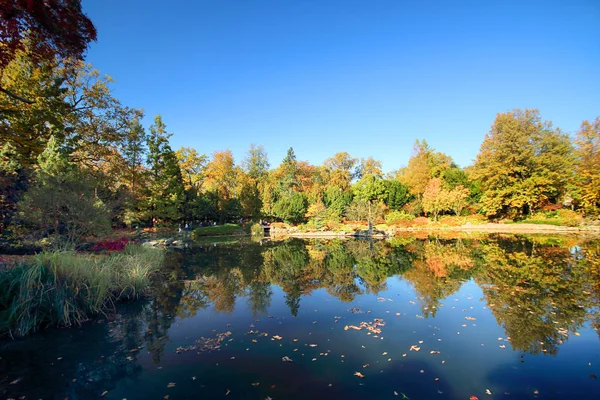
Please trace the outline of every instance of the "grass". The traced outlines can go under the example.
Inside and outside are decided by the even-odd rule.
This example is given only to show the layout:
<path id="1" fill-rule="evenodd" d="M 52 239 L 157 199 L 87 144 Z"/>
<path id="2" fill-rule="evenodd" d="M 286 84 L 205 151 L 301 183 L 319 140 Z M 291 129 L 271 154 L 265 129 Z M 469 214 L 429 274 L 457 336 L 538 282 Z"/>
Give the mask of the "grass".
<path id="1" fill-rule="evenodd" d="M 158 270 L 164 259 L 164 253 L 160 249 L 129 245 L 122 252 L 107 254 L 83 254 L 71 251 L 46 252 L 22 259 L 12 268 L 0 272 L 0 333 L 21 336 L 48 326 L 69 326 L 82 323 L 91 316 L 111 309 L 117 301 L 141 297 L 149 291 L 151 275 Z"/>
<path id="2" fill-rule="evenodd" d="M 225 224 L 221 225 L 202 227 L 197 228 L 192 232 L 191 237 L 194 239 L 199 237 L 208 236 L 236 235 L 242 234 L 246 233 L 244 229 L 240 225 L 236 224 Z"/>

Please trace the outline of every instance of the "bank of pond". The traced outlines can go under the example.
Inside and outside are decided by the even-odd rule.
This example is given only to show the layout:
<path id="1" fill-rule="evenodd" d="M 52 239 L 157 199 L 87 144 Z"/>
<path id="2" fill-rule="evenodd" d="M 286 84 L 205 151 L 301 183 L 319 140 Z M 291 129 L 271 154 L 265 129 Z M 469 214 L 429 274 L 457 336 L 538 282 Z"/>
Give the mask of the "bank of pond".
<path id="1" fill-rule="evenodd" d="M 600 240 L 578 236 L 483 234 L 458 236 L 423 234 L 383 240 L 324 239 L 203 239 L 181 249 L 168 250 L 128 245 L 123 252 L 92 254 L 40 254 L 0 274 L 1 296 L 3 338 L 0 344 L 0 394 L 5 398 L 79 399 L 214 398 L 262 399 L 341 398 L 349 399 L 406 397 L 410 399 L 529 398 L 588 399 L 600 393 L 597 376 L 600 372 Z"/>

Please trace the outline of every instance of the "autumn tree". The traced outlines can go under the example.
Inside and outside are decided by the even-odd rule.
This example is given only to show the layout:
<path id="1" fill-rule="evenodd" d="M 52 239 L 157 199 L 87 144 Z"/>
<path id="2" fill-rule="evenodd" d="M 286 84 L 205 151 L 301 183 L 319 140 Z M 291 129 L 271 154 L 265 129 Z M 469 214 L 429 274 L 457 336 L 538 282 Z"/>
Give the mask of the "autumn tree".
<path id="1" fill-rule="evenodd" d="M 349 188 L 351 182 L 355 175 L 354 169 L 358 161 L 357 159 L 353 158 L 346 152 L 339 152 L 332 157 L 325 160 L 323 164 L 329 171 L 329 183 L 330 185 L 339 187 L 344 190 Z"/>
<path id="2" fill-rule="evenodd" d="M 566 185 L 572 175 L 572 148 L 568 136 L 552 126 L 551 122 L 542 120 L 538 110 L 516 110 L 498 114 L 490 131 L 485 137 L 473 168 L 473 177 L 480 181 L 482 190 L 481 207 L 484 213 L 489 216 L 508 215 L 513 216 L 526 215 L 546 204 L 560 201 L 565 192 Z"/>
<path id="3" fill-rule="evenodd" d="M 225 220 L 227 215 L 231 214 L 231 207 L 234 205 L 229 203 L 237 196 L 236 188 L 238 172 L 231 150 L 215 151 L 211 161 L 207 164 L 206 171 L 206 190 L 213 191 L 217 194 L 216 198 L 217 202 L 216 207 L 220 215 L 221 222 Z"/>
<path id="4" fill-rule="evenodd" d="M 204 154 L 199 154 L 194 148 L 182 147 L 175 152 L 182 175 L 184 186 L 186 190 L 192 190 L 199 192 L 205 177 L 208 160 L 208 157 Z"/>
<path id="5" fill-rule="evenodd" d="M 600 210 L 600 117 L 597 117 L 592 123 L 585 121 L 582 123 L 575 139 L 575 156 L 576 160 L 575 169 L 575 183 L 578 200 L 581 206 L 587 214 L 597 214 Z"/>
<path id="6" fill-rule="evenodd" d="M 449 169 L 455 165 L 451 157 L 443 153 L 434 151 L 425 140 L 417 140 L 414 145 L 413 152 L 406 168 L 401 169 L 399 174 L 398 179 L 409 187 L 411 193 L 418 198 L 422 196 L 431 178 L 438 178 L 442 176 L 445 170 Z"/>
<path id="7" fill-rule="evenodd" d="M 447 192 L 443 190 L 442 185 L 442 180 L 439 178 L 434 178 L 429 180 L 422 197 L 422 201 L 423 211 L 426 213 L 431 214 L 434 220 L 437 220 L 438 215 L 446 208 L 447 204 L 447 200 L 446 196 Z"/>
<path id="8" fill-rule="evenodd" d="M 50 0 L 38 1 L 16 0 L 0 0 L 0 39 L 2 43 L 0 47 L 0 73 L 14 59 L 19 51 L 27 50 L 36 62 L 51 59 L 56 57 L 81 59 L 89 43 L 96 40 L 96 29 L 87 16 L 83 13 L 80 0 Z M 8 89 L 2 85 L 0 91 L 16 100 L 28 103 L 33 102 L 21 94 Z"/>
<path id="9" fill-rule="evenodd" d="M 245 170 L 249 177 L 258 181 L 264 177 L 268 172 L 270 166 L 267 153 L 262 145 L 256 146 L 255 144 L 251 144 L 249 149 L 247 155 L 242 164 L 243 169 Z"/>
<path id="10" fill-rule="evenodd" d="M 65 136 L 65 117 L 69 111 L 64 92 L 64 80 L 59 71 L 59 66 L 56 60 L 47 60 L 39 64 L 34 64 L 30 53 L 23 51 L 18 51 L 13 59 L 0 74 L 0 85 L 7 90 L 0 92 L 0 142 L 5 143 L 9 142 L 20 156 L 22 162 L 26 165 L 30 166 L 37 163 L 37 158 L 45 148 L 47 142 L 52 135 L 61 141 Z M 18 93 L 28 98 L 28 104 L 5 93 L 7 91 Z"/>
<path id="11" fill-rule="evenodd" d="M 369 157 L 365 159 L 361 159 L 356 168 L 355 177 L 360 180 L 367 175 L 372 175 L 382 179 L 383 176 L 382 165 L 381 161 L 377 160 L 376 161 L 373 157 Z"/>

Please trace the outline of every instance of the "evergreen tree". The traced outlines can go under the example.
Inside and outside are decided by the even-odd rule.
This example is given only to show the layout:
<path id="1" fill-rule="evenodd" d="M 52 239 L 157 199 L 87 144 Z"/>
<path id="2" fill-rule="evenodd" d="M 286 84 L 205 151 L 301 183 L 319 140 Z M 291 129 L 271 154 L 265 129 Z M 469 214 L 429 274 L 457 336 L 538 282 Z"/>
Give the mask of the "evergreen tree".
<path id="1" fill-rule="evenodd" d="M 168 140 L 171 135 L 166 132 L 166 125 L 164 124 L 160 115 L 156 116 L 154 124 L 150 128 L 150 134 L 148 137 L 148 163 L 151 177 L 151 181 L 144 200 L 146 212 L 152 224 L 156 223 L 158 220 L 177 221 L 182 218 L 182 210 L 184 198 L 184 186 L 181 171 L 175 153 L 171 148 Z"/>

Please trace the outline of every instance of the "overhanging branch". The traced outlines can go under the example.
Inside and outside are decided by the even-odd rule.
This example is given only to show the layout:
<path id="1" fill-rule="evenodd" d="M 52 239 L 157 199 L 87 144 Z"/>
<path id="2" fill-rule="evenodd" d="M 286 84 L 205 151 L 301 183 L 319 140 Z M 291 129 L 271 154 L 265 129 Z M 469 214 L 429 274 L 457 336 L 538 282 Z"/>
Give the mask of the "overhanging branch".
<path id="1" fill-rule="evenodd" d="M 33 104 L 34 102 L 25 98 L 22 97 L 0 86 L 0 92 L 7 94 L 10 97 L 25 103 L 28 104 Z"/>

